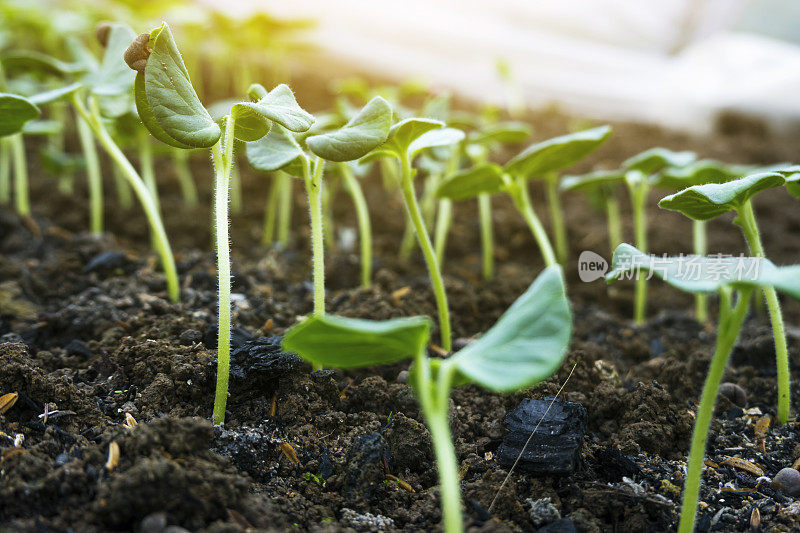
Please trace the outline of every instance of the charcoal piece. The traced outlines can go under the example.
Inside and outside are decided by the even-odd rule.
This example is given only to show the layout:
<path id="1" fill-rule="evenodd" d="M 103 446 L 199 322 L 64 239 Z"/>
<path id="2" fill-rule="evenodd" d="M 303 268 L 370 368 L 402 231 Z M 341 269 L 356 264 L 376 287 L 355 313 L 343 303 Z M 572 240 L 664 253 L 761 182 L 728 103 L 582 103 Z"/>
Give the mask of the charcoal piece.
<path id="1" fill-rule="evenodd" d="M 347 452 L 346 459 L 346 473 L 345 486 L 347 498 L 351 500 L 362 498 L 370 498 L 386 477 L 382 462 L 383 453 L 387 446 L 386 441 L 379 432 L 357 437 Z"/>
<path id="2" fill-rule="evenodd" d="M 632 478 L 639 473 L 640 469 L 633 459 L 624 454 L 616 448 L 608 447 L 597 451 L 594 456 L 597 461 L 596 470 L 603 480 L 611 482 L 619 482 L 624 477 Z"/>
<path id="3" fill-rule="evenodd" d="M 236 349 L 245 343 L 254 339 L 254 336 L 241 327 L 234 327 L 231 331 L 231 349 Z M 218 326 L 215 322 L 209 325 L 209 326 L 203 339 L 203 342 L 207 348 L 215 350 L 218 348 Z"/>
<path id="4" fill-rule="evenodd" d="M 236 389 L 240 392 L 247 390 L 272 390 L 280 378 L 300 368 L 303 363 L 299 356 L 290 352 L 286 352 L 281 349 L 282 336 L 269 336 L 247 341 L 236 347 L 231 351 L 229 378 L 232 389 Z M 210 362 L 215 368 L 217 363 L 216 359 Z"/>
<path id="5" fill-rule="evenodd" d="M 506 416 L 505 423 L 509 431 L 498 450 L 498 462 L 507 467 L 513 465 L 523 448 L 525 449 L 517 465 L 517 470 L 540 475 L 567 475 L 574 472 L 578 463 L 586 426 L 587 418 L 586 410 L 581 404 L 556 400 L 547 411 L 553 398 L 546 398 L 541 400 L 525 399 L 516 409 Z M 530 437 L 527 447 L 524 446 Z"/>
<path id="6" fill-rule="evenodd" d="M 536 533 L 577 533 L 577 530 L 574 524 L 570 519 L 566 518 L 562 518 L 543 527 L 538 529 Z"/>
<path id="7" fill-rule="evenodd" d="M 97 273 L 103 275 L 108 275 L 119 269 L 124 269 L 129 263 L 125 254 L 121 252 L 111 251 L 98 254 L 89 260 L 83 269 L 84 273 Z"/>

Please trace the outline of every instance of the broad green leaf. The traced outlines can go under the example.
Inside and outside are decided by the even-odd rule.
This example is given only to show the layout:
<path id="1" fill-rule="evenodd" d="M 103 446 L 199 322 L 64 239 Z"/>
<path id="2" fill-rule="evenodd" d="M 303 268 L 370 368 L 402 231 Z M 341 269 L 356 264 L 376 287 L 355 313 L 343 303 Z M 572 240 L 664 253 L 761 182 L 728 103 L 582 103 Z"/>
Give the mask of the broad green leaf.
<path id="1" fill-rule="evenodd" d="M 144 69 L 143 83 L 137 83 L 143 72 L 137 73 L 136 93 L 143 89 L 144 99 L 141 94 L 136 94 L 136 102 L 140 117 L 156 138 L 163 141 L 165 136 L 173 140 L 167 143 L 175 146 L 205 148 L 211 147 L 219 140 L 221 133 L 220 127 L 211 117 L 200 101 L 191 83 L 189 75 L 167 23 L 163 24 L 151 32 L 148 44 L 151 52 Z M 157 130 L 153 125 L 153 119 L 158 125 Z M 142 104 L 146 104 L 146 108 L 142 109 Z"/>
<path id="2" fill-rule="evenodd" d="M 329 161 L 341 162 L 355 160 L 363 156 L 386 141 L 392 124 L 392 110 L 387 101 L 380 97 L 375 97 L 356 115 L 341 128 L 330 132 L 312 136 L 306 139 L 306 144 L 309 150 L 320 157 Z"/>
<path id="3" fill-rule="evenodd" d="M 640 276 L 647 272 L 651 272 L 669 284 L 684 291 L 698 293 L 714 292 L 723 287 L 770 286 L 795 298 L 800 300 L 800 265 L 778 267 L 766 258 L 723 256 L 692 256 L 666 257 L 646 254 L 631 245 L 623 243 L 618 246 L 612 258 L 612 269 L 605 277 L 609 283 L 640 271 Z"/>
<path id="4" fill-rule="evenodd" d="M 402 157 L 407 151 L 412 142 L 427 132 L 444 127 L 444 123 L 436 120 L 423 118 L 407 118 L 395 124 L 391 127 L 387 141 L 371 152 L 362 158 L 362 163 L 383 157 Z"/>
<path id="5" fill-rule="evenodd" d="M 289 130 L 295 132 L 303 132 L 308 130 L 314 122 L 314 117 L 299 106 L 291 89 L 285 83 L 277 86 L 264 97 L 255 102 L 240 103 L 236 106 L 246 106 L 266 118 L 279 124 Z"/>
<path id="6" fill-rule="evenodd" d="M 36 94 L 28 98 L 30 102 L 38 106 L 44 105 L 65 98 L 83 87 L 82 83 L 77 82 L 66 86 L 57 88 L 43 93 Z"/>
<path id="7" fill-rule="evenodd" d="M 554 138 L 532 145 L 507 162 L 505 166 L 506 171 L 514 176 L 531 177 L 541 177 L 550 172 L 557 171 L 570 166 L 582 159 L 597 148 L 610 137 L 612 130 L 610 126 L 603 126 Z"/>
<path id="8" fill-rule="evenodd" d="M 303 172 L 303 160 L 307 157 L 291 132 L 276 123 L 268 134 L 260 139 L 246 144 L 246 155 L 252 166 L 258 170 L 267 171 L 283 170 L 294 176 L 301 177 Z"/>
<path id="9" fill-rule="evenodd" d="M 469 142 L 483 145 L 502 144 L 518 144 L 523 142 L 531 136 L 532 132 L 532 128 L 527 124 L 523 122 L 516 122 L 512 121 L 493 124 L 481 128 L 469 136 Z"/>
<path id="10" fill-rule="evenodd" d="M 429 131 L 421 135 L 412 141 L 408 147 L 408 151 L 409 157 L 413 160 L 418 154 L 424 150 L 454 145 L 462 141 L 465 137 L 464 132 L 454 128 L 444 127 Z"/>
<path id="11" fill-rule="evenodd" d="M 0 93 L 0 136 L 6 136 L 21 132 L 26 122 L 38 118 L 41 113 L 38 107 L 27 99 L 19 95 L 7 93 Z"/>
<path id="12" fill-rule="evenodd" d="M 800 198 L 800 173 L 795 173 L 786 178 L 786 182 L 787 190 L 793 195 Z"/>
<path id="13" fill-rule="evenodd" d="M 551 376 L 563 361 L 568 349 L 572 330 L 572 319 L 561 267 L 556 265 L 546 268 L 537 278 L 522 296 L 517 299 L 492 328 L 475 341 L 446 360 L 443 365 L 451 365 L 461 374 L 480 386 L 495 392 L 510 392 L 528 387 Z"/>
<path id="14" fill-rule="evenodd" d="M 784 185 L 786 180 L 781 174 L 773 172 L 755 174 L 724 183 L 714 183 L 692 186 L 662 199 L 659 203 L 659 207 L 680 212 L 690 218 L 698 220 L 710 220 L 730 211 L 738 210 L 742 204 L 757 193 L 763 190 Z"/>
<path id="15" fill-rule="evenodd" d="M 315 315 L 304 320 L 287 331 L 284 337 L 282 347 L 286 351 L 294 352 L 308 361 L 328 367 L 341 368 L 348 368 L 390 363 L 412 357 L 426 348 L 430 335 L 431 323 L 427 317 L 398 318 L 382 321 L 338 317 L 333 315 Z"/>
<path id="16" fill-rule="evenodd" d="M 622 164 L 623 168 L 630 170 L 637 170 L 645 174 L 650 175 L 669 167 L 677 168 L 686 166 L 692 163 L 696 158 L 695 153 L 688 151 L 676 152 L 668 149 L 657 147 L 642 152 L 626 160 Z"/>
<path id="17" fill-rule="evenodd" d="M 234 136 L 238 141 L 247 142 L 255 141 L 264 137 L 269 132 L 272 125 L 271 121 L 261 113 L 258 109 L 254 108 L 257 104 L 245 102 L 237 102 L 231 106 L 230 113 L 231 117 L 235 120 L 234 125 Z"/>
<path id="18" fill-rule="evenodd" d="M 134 97 L 137 113 L 143 124 L 154 137 L 160 141 L 170 146 L 186 149 L 190 149 L 195 147 L 178 141 L 166 132 L 153 114 L 148 101 L 145 86 L 145 76 L 141 71 L 136 74 L 134 85 Z"/>
<path id="19" fill-rule="evenodd" d="M 477 166 L 470 169 L 455 173 L 442 182 L 436 189 L 436 196 L 440 198 L 448 198 L 454 200 L 463 200 L 476 197 L 481 193 L 493 194 L 502 191 L 504 187 L 503 171 L 501 167 L 495 164 L 490 163 Z"/>
<path id="20" fill-rule="evenodd" d="M 800 165 L 794 165 L 784 164 L 768 169 L 771 171 L 779 173 L 785 177 L 787 190 L 793 195 L 800 198 Z"/>
<path id="21" fill-rule="evenodd" d="M 723 182 L 747 174 L 749 167 L 742 165 L 729 165 L 715 160 L 703 159 L 682 167 L 668 167 L 656 175 L 653 181 L 655 186 L 677 190 L 685 188 L 689 186 Z"/>
<path id="22" fill-rule="evenodd" d="M 596 189 L 600 187 L 608 186 L 623 182 L 625 178 L 625 172 L 621 170 L 602 170 L 576 176 L 567 176 L 560 181 L 560 189 L 564 191 L 587 191 Z"/>

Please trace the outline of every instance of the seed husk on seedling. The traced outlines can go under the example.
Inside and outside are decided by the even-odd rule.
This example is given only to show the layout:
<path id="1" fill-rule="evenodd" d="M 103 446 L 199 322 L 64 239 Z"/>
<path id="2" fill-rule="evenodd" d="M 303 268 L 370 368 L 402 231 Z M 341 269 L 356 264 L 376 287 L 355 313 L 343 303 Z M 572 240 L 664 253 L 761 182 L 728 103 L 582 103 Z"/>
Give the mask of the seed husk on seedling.
<path id="1" fill-rule="evenodd" d="M 677 211 L 694 220 L 708 221 L 731 211 L 736 213 L 735 224 L 741 227 L 752 256 L 766 258 L 751 199 L 757 192 L 785 185 L 786 180 L 782 174 L 777 172 L 765 172 L 751 175 L 723 183 L 713 183 L 692 186 L 662 199 L 659 203 L 659 207 Z M 775 288 L 765 284 L 763 291 L 771 321 L 775 346 L 777 370 L 778 392 L 777 418 L 780 423 L 785 424 L 789 418 L 790 406 L 790 379 L 788 349 L 782 312 Z"/>
<path id="2" fill-rule="evenodd" d="M 694 529 L 706 442 L 718 390 L 728 359 L 739 336 L 740 330 L 748 311 L 751 294 L 756 289 L 770 288 L 781 291 L 794 298 L 800 299 L 800 265 L 783 267 L 778 267 L 763 257 L 748 258 L 744 264 L 744 258 L 728 257 L 694 257 L 693 274 L 688 275 L 685 256 L 668 258 L 648 255 L 627 244 L 622 244 L 617 249 L 612 260 L 612 269 L 605 278 L 611 282 L 633 272 L 649 271 L 676 288 L 689 292 L 717 292 L 719 296 L 719 321 L 715 348 L 697 411 L 688 462 L 679 528 L 679 533 L 691 533 Z M 711 206 L 697 207 L 701 213 L 711 213 Z"/>
<path id="3" fill-rule="evenodd" d="M 283 349 L 297 354 L 316 365 L 343 368 L 349 368 L 391 363 L 409 358 L 414 360 L 409 379 L 431 434 L 439 474 L 444 530 L 449 533 L 463 531 L 458 465 L 450 432 L 449 412 L 451 387 L 474 383 L 494 392 L 511 392 L 529 387 L 548 378 L 560 365 L 566 353 L 571 335 L 572 321 L 561 268 L 556 265 L 547 268 L 485 334 L 446 359 L 428 358 L 427 349 L 430 338 L 431 322 L 427 317 L 414 317 L 377 321 L 322 315 L 311 316 L 289 330 L 283 339 Z"/>
<path id="4" fill-rule="evenodd" d="M 690 164 L 694 161 L 696 156 L 693 152 L 676 152 L 663 148 L 652 148 L 629 158 L 622 163 L 622 167 L 625 171 L 625 183 L 629 191 L 632 210 L 635 239 L 635 246 L 644 252 L 648 251 L 646 206 L 652 183 L 658 173 L 667 168 L 679 168 Z M 643 324 L 646 316 L 647 298 L 647 281 L 643 276 L 636 281 L 634 301 L 634 322 L 638 325 Z"/>
<path id="5" fill-rule="evenodd" d="M 389 157 L 400 161 L 402 191 L 407 214 L 412 220 L 419 245 L 423 253 L 433 289 L 437 307 L 442 347 L 449 352 L 451 348 L 451 336 L 449 311 L 443 279 L 431 240 L 425 225 L 416 196 L 413 181 L 416 171 L 412 166 L 414 159 L 422 152 L 429 149 L 456 144 L 464 138 L 464 134 L 461 130 L 445 127 L 444 123 L 433 119 L 415 118 L 407 118 L 393 125 L 390 130 L 386 142 L 364 157 L 361 161 L 370 161 Z"/>

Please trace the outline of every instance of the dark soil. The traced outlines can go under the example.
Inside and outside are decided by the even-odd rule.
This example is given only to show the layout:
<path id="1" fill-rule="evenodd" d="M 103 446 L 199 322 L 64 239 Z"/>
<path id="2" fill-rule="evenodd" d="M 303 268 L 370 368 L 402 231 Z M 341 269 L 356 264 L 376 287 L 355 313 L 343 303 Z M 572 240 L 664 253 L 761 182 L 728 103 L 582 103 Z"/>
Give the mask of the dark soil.
<path id="1" fill-rule="evenodd" d="M 85 233 L 87 210 L 80 182 L 73 197 L 59 196 L 31 153 L 34 222 L 0 209 L 0 394 L 19 392 L 19 401 L 0 418 L 0 529 L 10 531 L 180 531 L 287 530 L 436 530 L 440 517 L 435 465 L 429 436 L 399 364 L 351 372 L 315 371 L 295 358 L 274 353 L 275 338 L 312 309 L 304 199 L 298 185 L 292 245 L 283 251 L 257 246 L 269 178 L 243 169 L 246 203 L 232 221 L 235 348 L 231 395 L 224 429 L 209 423 L 215 378 L 216 281 L 207 210 L 183 206 L 167 160 L 159 163 L 165 221 L 176 252 L 183 290 L 181 304 L 168 304 L 157 262 L 148 249 L 147 227 L 137 207 L 127 213 L 116 205 L 111 179 L 107 184 L 107 236 L 97 240 Z M 543 525 L 530 507 L 544 498 L 569 522 L 579 531 L 664 531 L 675 527 L 695 406 L 714 343 L 714 329 L 692 320 L 690 298 L 657 282 L 651 283 L 649 322 L 641 329 L 631 326 L 631 284 L 580 283 L 573 260 L 584 249 L 608 255 L 603 218 L 576 195 L 565 198 L 573 261 L 566 270 L 575 318 L 574 340 L 564 365 L 550 381 L 523 392 L 500 397 L 469 385 L 453 392 L 452 423 L 468 520 L 472 531 L 532 531 Z M 767 318 L 754 314 L 747 322 L 725 380 L 743 386 L 749 398 L 745 410 L 721 396 L 712 428 L 698 529 L 747 531 L 752 510 L 758 507 L 764 529 L 786 532 L 798 526 L 800 504 L 726 459 L 734 456 L 758 465 L 769 478 L 800 457 L 796 420 L 757 436 L 754 423 L 774 413 L 776 391 L 773 349 Z M 473 205 L 459 205 L 444 267 L 456 338 L 484 332 L 533 279 L 542 266 L 526 226 L 506 201 L 495 203 L 499 274 L 494 282 L 480 281 L 477 224 Z M 373 177 L 366 181 L 376 235 L 376 281 L 370 289 L 357 288 L 358 258 L 351 250 L 333 250 L 328 256 L 328 310 L 333 313 L 377 319 L 435 312 L 423 263 L 400 264 L 395 255 L 405 220 L 401 203 Z M 490 513 L 488 507 L 508 472 L 494 457 L 506 432 L 503 420 L 523 399 L 554 396 L 574 368 L 561 396 L 586 408 L 589 422 L 577 472 L 569 476 L 539 477 L 514 472 Z M 640 126 L 620 124 L 612 141 L 578 171 L 598 164 L 613 165 L 644 148 L 661 145 L 743 163 L 792 160 L 798 143 L 728 127 L 723 135 L 697 140 Z M 800 262 L 800 219 L 797 200 L 778 189 L 762 194 L 756 205 L 768 254 L 779 264 Z M 654 192 L 651 217 L 652 250 L 657 253 L 688 252 L 690 223 L 675 213 L 657 212 Z M 709 224 L 712 252 L 744 252 L 740 232 L 725 218 Z M 800 304 L 785 302 L 793 376 L 800 368 Z M 537 139 L 564 132 L 567 119 L 553 113 L 536 115 Z M 337 197 L 336 227 L 356 226 L 347 196 Z M 210 173 L 206 156 L 192 160 L 200 188 L 208 193 Z M 107 467 L 112 442 L 119 447 L 119 460 Z M 793 386 L 793 412 L 800 412 L 800 392 Z"/>

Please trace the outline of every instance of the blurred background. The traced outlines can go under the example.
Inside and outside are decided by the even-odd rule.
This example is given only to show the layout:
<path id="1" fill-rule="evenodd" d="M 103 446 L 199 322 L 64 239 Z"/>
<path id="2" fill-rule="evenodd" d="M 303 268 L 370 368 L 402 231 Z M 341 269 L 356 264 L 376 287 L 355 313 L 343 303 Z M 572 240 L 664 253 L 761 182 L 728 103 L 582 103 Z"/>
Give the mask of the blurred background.
<path id="1" fill-rule="evenodd" d="M 192 40 L 192 48 L 182 47 L 192 76 L 200 79 L 208 100 L 242 94 L 250 81 L 290 81 L 303 87 L 317 85 L 336 92 L 328 80 L 365 78 L 371 82 L 396 83 L 450 93 L 469 102 L 495 104 L 513 111 L 554 106 L 568 113 L 592 119 L 643 122 L 698 134 L 713 132 L 730 113 L 759 121 L 777 132 L 800 131 L 800 2 L 793 0 L 564 0 L 558 2 L 522 0 L 335 0 L 253 0 L 137 1 L 3 0 L 0 43 L 4 49 L 37 47 L 65 55 L 64 39 L 72 35 L 85 40 L 98 20 L 125 20 L 141 32 L 166 19 L 182 40 Z M 33 36 L 42 37 L 38 43 L 20 42 Z"/>

